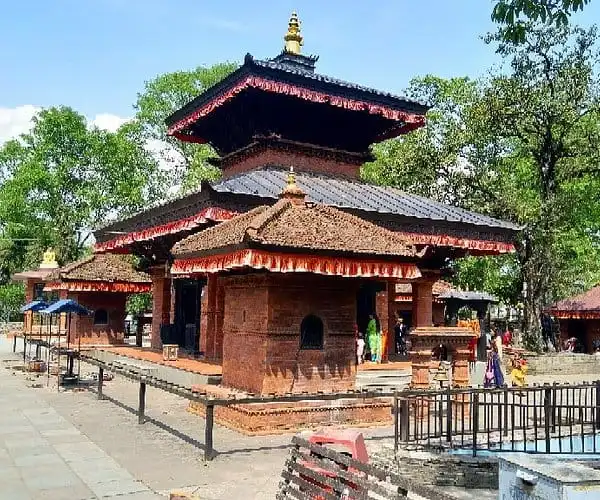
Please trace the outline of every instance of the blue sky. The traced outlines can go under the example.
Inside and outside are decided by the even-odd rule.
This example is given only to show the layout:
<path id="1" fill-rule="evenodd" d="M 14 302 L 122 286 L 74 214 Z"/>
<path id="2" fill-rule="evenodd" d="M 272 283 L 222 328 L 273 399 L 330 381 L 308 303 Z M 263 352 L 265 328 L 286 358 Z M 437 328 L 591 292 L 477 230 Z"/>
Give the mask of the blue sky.
<path id="1" fill-rule="evenodd" d="M 247 51 L 258 57 L 271 57 L 279 53 L 290 12 L 296 8 L 303 23 L 304 52 L 321 56 L 317 68 L 319 72 L 386 90 L 400 93 L 413 76 L 432 73 L 445 77 L 464 75 L 481 76 L 496 60 L 492 47 L 486 46 L 479 37 L 493 28 L 490 18 L 492 0 L 382 0 L 375 2 L 344 2 L 336 0 L 220 1 L 181 0 L 16 0 L 3 2 L 0 26 L 0 107 L 70 105 L 90 118 L 104 112 L 124 117 L 132 115 L 132 104 L 145 81 L 161 73 L 229 60 L 240 61 Z M 600 20 L 600 2 L 592 2 L 585 10 L 585 24 Z"/>

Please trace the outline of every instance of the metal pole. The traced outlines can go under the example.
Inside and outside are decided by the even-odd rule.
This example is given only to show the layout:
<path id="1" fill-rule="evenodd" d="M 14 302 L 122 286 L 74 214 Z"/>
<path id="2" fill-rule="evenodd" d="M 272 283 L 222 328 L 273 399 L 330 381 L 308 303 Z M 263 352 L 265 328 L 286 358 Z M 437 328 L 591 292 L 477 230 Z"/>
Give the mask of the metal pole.
<path id="1" fill-rule="evenodd" d="M 479 422 L 479 392 L 474 392 L 473 396 L 472 427 L 472 452 L 474 458 L 477 454 L 477 441 Z"/>
<path id="2" fill-rule="evenodd" d="M 145 421 L 145 401 L 146 387 L 145 376 L 140 379 L 139 393 L 138 416 L 138 424 L 143 424 Z"/>
<path id="3" fill-rule="evenodd" d="M 208 403 L 206 406 L 205 437 L 205 444 L 204 457 L 205 461 L 210 461 L 213 457 L 213 434 L 214 412 L 214 405 Z"/>
<path id="4" fill-rule="evenodd" d="M 551 417 L 551 410 L 552 412 L 551 404 L 552 392 L 549 386 L 545 383 L 546 387 L 544 389 L 544 402 L 543 400 L 544 408 L 544 423 L 545 441 L 546 453 L 549 454 L 551 445 L 550 433 Z"/>
<path id="5" fill-rule="evenodd" d="M 452 404 L 451 389 L 448 385 L 446 397 L 447 401 L 446 402 L 447 406 L 446 411 L 447 415 L 446 426 L 446 441 L 451 443 L 452 437 Z"/>
<path id="6" fill-rule="evenodd" d="M 595 382 L 596 390 L 596 403 L 595 401 L 596 411 L 595 420 L 597 429 L 599 426 L 600 428 L 600 380 L 599 380 Z M 559 424 L 560 426 L 560 421 Z"/>
<path id="7" fill-rule="evenodd" d="M 16 332 L 13 336 L 13 352 L 16 352 L 17 337 Z"/>
<path id="8" fill-rule="evenodd" d="M 103 393 L 102 395 L 103 387 L 103 383 L 104 371 L 103 367 L 99 367 L 98 374 L 98 381 L 97 392 L 98 400 L 102 400 L 103 398 Z"/>
<path id="9" fill-rule="evenodd" d="M 60 313 L 58 316 L 58 340 L 57 361 L 57 390 L 59 390 L 60 386 L 60 374 L 61 370 L 60 361 L 61 337 L 60 326 Z"/>
<path id="10" fill-rule="evenodd" d="M 394 417 L 394 451 L 397 452 L 399 444 L 399 400 L 397 395 L 397 391 L 395 389 L 394 394 L 393 406 L 392 409 Z"/>

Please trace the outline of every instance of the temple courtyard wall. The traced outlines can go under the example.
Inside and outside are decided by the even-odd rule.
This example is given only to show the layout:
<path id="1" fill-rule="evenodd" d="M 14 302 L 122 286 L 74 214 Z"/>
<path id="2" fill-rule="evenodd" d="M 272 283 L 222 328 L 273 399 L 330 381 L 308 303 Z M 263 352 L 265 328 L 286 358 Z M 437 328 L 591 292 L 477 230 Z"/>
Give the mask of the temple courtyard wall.
<path id="1" fill-rule="evenodd" d="M 76 301 L 92 312 L 89 316 L 72 315 L 70 332 L 71 342 L 77 342 L 80 336 L 82 345 L 116 345 L 124 343 L 127 294 L 122 293 L 104 292 L 69 292 L 67 297 Z"/>

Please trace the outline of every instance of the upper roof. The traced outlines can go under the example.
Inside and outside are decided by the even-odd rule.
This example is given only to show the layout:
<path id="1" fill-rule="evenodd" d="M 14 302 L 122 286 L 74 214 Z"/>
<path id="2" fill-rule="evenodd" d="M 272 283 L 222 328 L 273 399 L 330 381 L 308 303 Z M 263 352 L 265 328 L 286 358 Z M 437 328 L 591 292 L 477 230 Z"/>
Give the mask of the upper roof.
<path id="1" fill-rule="evenodd" d="M 307 250 L 327 253 L 387 256 L 418 257 L 416 250 L 401 236 L 357 217 L 328 206 L 305 202 L 301 191 L 290 194 L 290 185 L 284 192 L 282 199 L 272 206 L 261 206 L 218 225 L 190 236 L 179 242 L 173 247 L 172 252 L 176 258 L 186 258 L 209 254 L 221 249 L 255 248 L 260 247 L 294 250 Z"/>
<path id="2" fill-rule="evenodd" d="M 557 302 L 547 309 L 551 312 L 600 312 L 600 285 L 585 292 L 562 300 Z"/>
<path id="3" fill-rule="evenodd" d="M 444 300 L 455 300 L 467 302 L 488 302 L 495 303 L 499 300 L 494 296 L 486 292 L 470 291 L 463 291 L 452 289 L 439 294 L 438 298 Z"/>
<path id="4" fill-rule="evenodd" d="M 46 276 L 45 281 L 51 282 L 64 281 L 86 281 L 109 282 L 132 283 L 152 283 L 148 274 L 138 271 L 134 268 L 132 256 L 128 255 L 107 254 L 94 254 L 66 265 L 54 271 L 50 274 Z"/>
<path id="5" fill-rule="evenodd" d="M 320 203 L 339 208 L 381 213 L 413 218 L 454 222 L 485 227 L 506 229 L 515 231 L 521 229 L 517 225 L 412 194 L 406 193 L 394 188 L 368 184 L 355 180 L 319 173 L 299 172 L 295 175 L 297 184 L 306 194 L 309 201 Z M 271 198 L 276 198 L 286 184 L 287 172 L 283 167 L 270 167 L 264 169 L 241 173 L 213 184 L 212 187 L 216 192 L 242 194 Z"/>

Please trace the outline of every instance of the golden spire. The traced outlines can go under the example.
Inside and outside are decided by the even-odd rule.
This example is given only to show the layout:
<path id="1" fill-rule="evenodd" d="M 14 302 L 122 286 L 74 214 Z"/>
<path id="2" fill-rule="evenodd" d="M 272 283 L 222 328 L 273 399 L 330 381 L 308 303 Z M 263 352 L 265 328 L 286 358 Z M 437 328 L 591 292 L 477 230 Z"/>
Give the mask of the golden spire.
<path id="1" fill-rule="evenodd" d="M 300 32 L 300 22 L 296 12 L 292 12 L 288 25 L 288 30 L 284 38 L 285 42 L 284 51 L 291 54 L 299 55 L 301 52 L 301 48 L 303 44 L 303 38 Z"/>
<path id="2" fill-rule="evenodd" d="M 293 203 L 297 205 L 303 205 L 305 200 L 306 195 L 302 189 L 296 185 L 295 180 L 295 176 L 294 171 L 292 166 L 290 169 L 287 179 L 287 184 L 280 195 L 280 198 L 289 199 Z"/>

